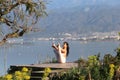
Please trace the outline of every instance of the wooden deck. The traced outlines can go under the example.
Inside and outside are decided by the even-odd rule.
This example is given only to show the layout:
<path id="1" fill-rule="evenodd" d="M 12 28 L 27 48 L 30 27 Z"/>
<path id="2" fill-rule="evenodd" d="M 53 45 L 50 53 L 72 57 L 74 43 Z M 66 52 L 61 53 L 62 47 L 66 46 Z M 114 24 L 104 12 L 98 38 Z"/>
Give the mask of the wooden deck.
<path id="1" fill-rule="evenodd" d="M 27 67 L 31 67 L 42 68 L 50 67 L 48 68 L 61 68 L 66 69 L 64 68 L 68 69 L 67 68 L 77 67 L 78 66 L 77 63 L 45 63 L 41 64 L 36 64 L 22 65 L 11 65 L 11 67 L 25 67 L 23 66 Z"/>
<path id="2" fill-rule="evenodd" d="M 47 63 L 39 64 L 35 64 L 21 65 L 11 65 L 10 68 L 9 73 L 13 73 L 18 70 L 20 70 L 24 67 L 31 68 L 32 70 L 31 75 L 32 79 L 30 80 L 40 80 L 39 76 L 40 78 L 41 76 L 44 72 L 44 69 L 48 67 L 52 70 L 51 73 L 56 73 L 68 70 L 69 69 L 74 67 L 78 67 L 78 64 L 76 63 L 69 62 L 67 63 Z"/>

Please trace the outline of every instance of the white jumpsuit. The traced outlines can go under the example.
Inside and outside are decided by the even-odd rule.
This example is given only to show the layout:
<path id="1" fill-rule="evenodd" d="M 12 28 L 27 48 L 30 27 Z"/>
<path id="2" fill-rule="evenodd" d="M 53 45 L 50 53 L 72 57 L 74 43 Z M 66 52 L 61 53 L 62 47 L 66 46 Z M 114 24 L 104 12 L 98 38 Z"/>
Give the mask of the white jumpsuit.
<path id="1" fill-rule="evenodd" d="M 59 44 L 58 49 L 59 50 L 56 50 L 54 49 L 55 54 L 58 62 L 61 63 L 66 63 L 66 60 L 65 53 L 62 53 L 61 50 L 62 49 Z"/>

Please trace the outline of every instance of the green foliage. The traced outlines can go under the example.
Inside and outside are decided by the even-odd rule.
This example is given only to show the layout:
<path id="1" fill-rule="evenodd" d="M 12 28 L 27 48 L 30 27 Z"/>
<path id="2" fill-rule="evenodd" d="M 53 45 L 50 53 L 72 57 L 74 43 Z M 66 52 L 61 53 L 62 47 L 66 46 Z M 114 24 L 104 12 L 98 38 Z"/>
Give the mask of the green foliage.
<path id="1" fill-rule="evenodd" d="M 78 61 L 78 68 L 73 68 L 66 72 L 67 73 L 61 73 L 53 75 L 55 76 L 50 77 L 50 80 L 113 80 L 116 75 L 118 75 L 118 72 L 119 72 L 120 75 L 120 73 L 119 70 L 120 71 L 119 67 L 116 67 L 120 65 L 115 64 L 115 57 L 110 54 L 106 54 L 103 58 L 103 60 L 101 60 L 99 59 L 100 55 L 100 54 L 97 55 L 92 55 L 88 57 L 88 60 L 87 60 L 80 58 Z M 117 53 L 119 53 L 119 49 L 118 48 Z M 115 71 L 117 70 L 117 72 L 115 75 Z M 119 56 L 118 54 L 115 56 Z"/>
<path id="2" fill-rule="evenodd" d="M 56 58 L 52 58 L 52 61 L 49 63 L 57 63 L 57 62 Z"/>
<path id="3" fill-rule="evenodd" d="M 120 61 L 120 47 L 115 50 L 117 54 L 116 56 Z"/>
<path id="4" fill-rule="evenodd" d="M 0 77 L 0 80 L 30 80 L 30 76 L 31 72 L 30 70 L 27 69 L 29 68 L 23 67 L 21 71 L 15 71 L 15 73 L 11 74 L 7 74 L 3 76 Z"/>
<path id="5" fill-rule="evenodd" d="M 115 63 L 116 65 L 120 65 L 120 47 L 119 47 L 115 50 L 117 54 L 115 57 Z"/>
<path id="6" fill-rule="evenodd" d="M 119 37 L 120 36 L 120 32 L 118 32 Z"/>
<path id="7" fill-rule="evenodd" d="M 110 64 L 109 67 L 110 68 L 109 71 L 109 76 L 110 80 L 112 80 L 114 75 L 115 70 L 114 67 L 115 67 L 114 64 Z"/>
<path id="8" fill-rule="evenodd" d="M 95 66 L 97 66 L 101 63 L 100 62 L 98 58 L 98 56 L 94 55 L 92 55 L 88 57 L 88 61 L 87 62 L 89 63 L 87 63 L 90 69 L 91 68 Z"/>
<path id="9" fill-rule="evenodd" d="M 42 80 L 46 80 L 48 76 L 51 71 L 51 69 L 49 68 L 45 68 L 44 73 L 42 79 Z"/>
<path id="10" fill-rule="evenodd" d="M 91 77 L 95 80 L 101 79 L 100 78 L 100 74 L 99 69 L 100 71 L 100 66 L 95 65 L 95 67 L 94 65 L 90 71 L 91 71 Z"/>
<path id="11" fill-rule="evenodd" d="M 113 56 L 110 54 L 105 54 L 103 60 L 103 64 L 107 64 L 108 65 L 112 63 L 114 63 L 114 56 Z"/>
<path id="12" fill-rule="evenodd" d="M 86 60 L 81 58 L 77 60 L 78 66 L 78 67 L 82 67 L 87 66 L 86 64 Z"/>
<path id="13" fill-rule="evenodd" d="M 85 69 L 72 68 L 72 69 L 65 73 L 62 73 L 56 74 L 52 77 L 51 78 L 50 80 L 85 80 L 85 75 L 87 75 L 87 70 Z"/>
<path id="14" fill-rule="evenodd" d="M 103 65 L 101 66 L 100 67 L 100 78 L 99 76 L 100 79 L 98 80 L 109 80 L 109 66 L 107 65 Z"/>

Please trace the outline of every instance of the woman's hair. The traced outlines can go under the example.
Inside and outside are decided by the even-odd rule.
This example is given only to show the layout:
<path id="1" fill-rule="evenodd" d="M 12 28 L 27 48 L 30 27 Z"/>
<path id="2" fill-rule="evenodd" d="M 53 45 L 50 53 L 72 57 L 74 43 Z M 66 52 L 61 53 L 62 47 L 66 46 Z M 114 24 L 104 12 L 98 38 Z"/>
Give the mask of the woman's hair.
<path id="1" fill-rule="evenodd" d="M 68 42 L 65 42 L 63 43 L 67 45 L 67 57 L 69 53 L 69 46 Z"/>

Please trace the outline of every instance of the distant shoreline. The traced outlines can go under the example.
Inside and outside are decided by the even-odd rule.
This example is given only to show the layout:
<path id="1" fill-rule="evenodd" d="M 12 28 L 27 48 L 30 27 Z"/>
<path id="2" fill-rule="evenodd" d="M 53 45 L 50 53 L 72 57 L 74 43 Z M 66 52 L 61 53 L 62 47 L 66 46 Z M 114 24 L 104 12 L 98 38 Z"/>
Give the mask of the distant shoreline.
<path id="1" fill-rule="evenodd" d="M 95 36 L 91 36 L 89 37 L 79 37 L 81 38 L 77 37 L 79 38 L 69 37 L 64 37 L 66 38 L 62 37 L 58 38 L 52 37 L 49 38 L 45 37 L 38 38 L 34 38 L 34 40 L 43 41 L 62 41 L 66 40 L 71 41 L 69 40 L 74 41 L 101 41 L 112 40 L 119 41 L 120 39 L 120 37 L 118 36 L 107 36 L 99 37 Z"/>
<path id="2" fill-rule="evenodd" d="M 58 38 L 53 37 L 47 38 L 48 37 L 34 38 L 27 38 L 29 39 L 20 38 L 8 39 L 7 43 L 23 43 L 28 42 L 41 41 L 67 41 L 65 40 L 70 41 L 79 41 L 83 42 L 81 41 L 86 42 L 87 42 L 91 41 L 89 42 L 94 41 L 120 41 L 120 37 L 118 36 L 109 36 L 99 37 L 95 36 L 91 36 L 89 37 L 80 37 L 76 38 L 72 37 L 64 37 L 66 38 L 62 37 Z"/>

